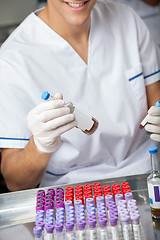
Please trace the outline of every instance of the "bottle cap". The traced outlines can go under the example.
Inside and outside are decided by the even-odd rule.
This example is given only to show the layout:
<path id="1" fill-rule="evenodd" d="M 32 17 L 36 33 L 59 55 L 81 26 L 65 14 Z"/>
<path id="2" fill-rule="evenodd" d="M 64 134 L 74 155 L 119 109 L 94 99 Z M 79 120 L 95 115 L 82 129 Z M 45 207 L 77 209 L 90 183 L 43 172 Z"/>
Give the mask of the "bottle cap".
<path id="1" fill-rule="evenodd" d="M 47 92 L 49 91 L 44 91 L 41 96 L 42 99 L 44 100 L 48 100 L 50 96 L 51 95 Z"/>
<path id="2" fill-rule="evenodd" d="M 149 153 L 152 154 L 157 153 L 158 149 L 157 147 L 150 147 L 149 149 Z"/>

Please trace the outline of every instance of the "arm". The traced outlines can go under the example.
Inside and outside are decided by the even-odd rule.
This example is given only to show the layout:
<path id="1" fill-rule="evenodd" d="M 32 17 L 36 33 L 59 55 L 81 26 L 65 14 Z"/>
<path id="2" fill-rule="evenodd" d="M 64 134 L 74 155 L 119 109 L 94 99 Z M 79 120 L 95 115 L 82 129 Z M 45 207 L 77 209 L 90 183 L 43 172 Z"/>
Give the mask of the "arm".
<path id="1" fill-rule="evenodd" d="M 155 6 L 159 4 L 160 0 L 143 0 L 144 2 L 152 6 Z"/>
<path id="2" fill-rule="evenodd" d="M 156 82 L 150 85 L 146 86 L 146 92 L 148 105 L 148 109 L 152 106 L 154 106 L 157 101 L 160 101 L 160 81 Z"/>
<path id="3" fill-rule="evenodd" d="M 44 153 L 38 150 L 38 149 L 34 143 L 33 136 L 28 143 L 25 149 L 2 149 L 1 155 L 2 159 L 1 164 L 1 170 L 9 190 L 14 191 L 36 187 L 40 182 L 45 172 L 45 170 L 47 166 L 51 156 L 51 153 Z"/>

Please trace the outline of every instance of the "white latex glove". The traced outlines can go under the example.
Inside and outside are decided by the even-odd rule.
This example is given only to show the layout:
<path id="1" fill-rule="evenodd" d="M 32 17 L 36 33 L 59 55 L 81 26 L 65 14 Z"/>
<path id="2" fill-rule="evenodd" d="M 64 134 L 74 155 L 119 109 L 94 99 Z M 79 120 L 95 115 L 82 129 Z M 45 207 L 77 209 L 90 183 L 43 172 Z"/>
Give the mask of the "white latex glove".
<path id="1" fill-rule="evenodd" d="M 57 100 L 52 100 L 46 101 L 41 103 L 31 110 L 27 116 L 27 125 L 29 129 L 32 133 L 33 135 L 34 141 L 38 149 L 43 152 L 49 153 L 53 152 L 57 149 L 61 142 L 60 135 L 76 126 L 76 121 L 74 121 L 74 115 L 70 114 L 70 110 L 69 108 L 64 106 L 64 101 L 61 99 L 55 99 Z"/>
<path id="2" fill-rule="evenodd" d="M 158 107 L 152 106 L 148 111 L 147 121 L 148 121 L 147 125 L 145 126 L 145 130 L 152 133 L 150 136 L 151 139 L 156 141 L 159 142 L 160 142 L 160 107 Z"/>

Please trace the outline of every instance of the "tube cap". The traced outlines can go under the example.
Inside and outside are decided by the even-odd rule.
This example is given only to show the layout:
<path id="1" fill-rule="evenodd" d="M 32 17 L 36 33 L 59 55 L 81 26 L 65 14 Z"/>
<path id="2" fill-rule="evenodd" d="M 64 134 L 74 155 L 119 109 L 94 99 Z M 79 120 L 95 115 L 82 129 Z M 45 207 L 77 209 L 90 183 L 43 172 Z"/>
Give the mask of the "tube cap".
<path id="1" fill-rule="evenodd" d="M 47 233 L 53 233 L 54 227 L 53 225 L 48 225 L 44 228 L 46 228 Z"/>
<path id="2" fill-rule="evenodd" d="M 156 153 L 157 153 L 158 149 L 157 147 L 150 147 L 149 149 L 149 153 L 153 154 Z"/>
<path id="3" fill-rule="evenodd" d="M 51 95 L 47 92 L 49 91 L 44 91 L 41 96 L 42 99 L 44 100 L 48 100 L 50 96 Z"/>
<path id="4" fill-rule="evenodd" d="M 67 230 L 68 231 L 72 231 L 74 227 L 74 223 L 72 222 L 67 222 L 65 225 L 65 226 Z"/>
<path id="5" fill-rule="evenodd" d="M 63 228 L 63 225 L 60 223 L 56 223 L 55 226 L 56 231 L 58 232 L 62 232 Z"/>
<path id="6" fill-rule="evenodd" d="M 156 107 L 160 107 L 160 101 L 157 101 L 155 105 Z"/>

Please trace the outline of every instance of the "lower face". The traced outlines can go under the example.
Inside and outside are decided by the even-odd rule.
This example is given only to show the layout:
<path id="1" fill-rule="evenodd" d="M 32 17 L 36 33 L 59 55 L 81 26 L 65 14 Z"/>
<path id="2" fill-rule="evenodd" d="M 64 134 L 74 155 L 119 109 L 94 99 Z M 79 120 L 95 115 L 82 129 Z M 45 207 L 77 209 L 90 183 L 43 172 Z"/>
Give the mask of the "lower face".
<path id="1" fill-rule="evenodd" d="M 69 24 L 72 25 L 76 26 L 83 25 L 85 22 L 90 21 L 90 14 L 92 9 L 96 2 L 96 0 L 87 0 L 89 1 L 83 0 L 48 0 L 49 4 L 53 10 L 53 15 L 56 10 L 56 18 L 58 15 L 59 19 L 62 19 Z"/>

